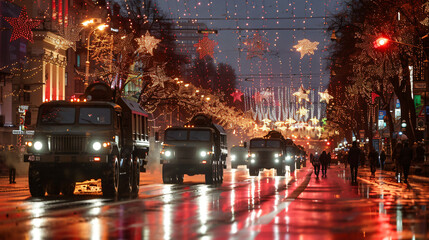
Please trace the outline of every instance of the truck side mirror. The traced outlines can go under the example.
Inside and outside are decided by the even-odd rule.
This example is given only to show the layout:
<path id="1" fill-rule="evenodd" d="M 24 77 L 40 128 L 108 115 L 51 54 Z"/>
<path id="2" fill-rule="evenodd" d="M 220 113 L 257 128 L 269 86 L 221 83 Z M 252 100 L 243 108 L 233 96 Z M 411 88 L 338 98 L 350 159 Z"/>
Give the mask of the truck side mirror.
<path id="1" fill-rule="evenodd" d="M 155 141 L 159 141 L 159 132 L 155 132 Z"/>
<path id="2" fill-rule="evenodd" d="M 246 148 L 247 148 L 247 142 L 243 142 L 243 147 Z"/>

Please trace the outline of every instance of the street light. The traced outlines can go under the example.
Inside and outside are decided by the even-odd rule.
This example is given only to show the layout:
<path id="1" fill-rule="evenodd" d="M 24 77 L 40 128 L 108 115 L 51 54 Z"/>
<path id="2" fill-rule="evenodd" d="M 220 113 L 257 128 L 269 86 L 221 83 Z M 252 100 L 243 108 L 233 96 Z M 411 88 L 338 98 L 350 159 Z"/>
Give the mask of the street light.
<path id="1" fill-rule="evenodd" d="M 89 71 L 90 63 L 89 59 L 90 45 L 90 38 L 93 32 L 97 31 L 95 30 L 103 31 L 109 25 L 105 24 L 100 24 L 92 29 L 88 35 L 87 40 L 87 56 L 85 74 L 85 80 L 84 84 L 85 90 L 88 86 L 89 76 Z M 81 24 L 84 26 L 87 26 L 94 23 L 94 19 L 92 19 L 90 20 L 85 21 Z"/>

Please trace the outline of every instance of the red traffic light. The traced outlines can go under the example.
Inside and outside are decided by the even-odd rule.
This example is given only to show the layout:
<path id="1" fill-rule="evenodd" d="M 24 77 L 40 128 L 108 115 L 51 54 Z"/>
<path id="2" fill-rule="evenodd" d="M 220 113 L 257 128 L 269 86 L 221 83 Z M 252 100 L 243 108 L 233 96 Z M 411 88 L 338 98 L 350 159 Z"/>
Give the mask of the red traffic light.
<path id="1" fill-rule="evenodd" d="M 382 37 L 377 38 L 374 42 L 374 47 L 376 48 L 380 48 L 386 46 L 389 42 L 390 40 L 388 38 Z"/>
<path id="2" fill-rule="evenodd" d="M 331 142 L 329 141 L 328 140 L 327 145 L 330 146 Z"/>

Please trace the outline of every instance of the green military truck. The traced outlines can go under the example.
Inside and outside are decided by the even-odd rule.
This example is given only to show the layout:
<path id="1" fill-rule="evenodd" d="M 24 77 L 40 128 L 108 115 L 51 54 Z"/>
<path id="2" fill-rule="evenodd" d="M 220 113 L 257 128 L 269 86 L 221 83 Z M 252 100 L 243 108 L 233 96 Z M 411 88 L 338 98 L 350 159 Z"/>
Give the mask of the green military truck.
<path id="1" fill-rule="evenodd" d="M 113 92 L 105 83 L 96 83 L 89 86 L 82 98 L 71 101 L 54 101 L 43 103 L 39 108 L 37 122 L 33 139 L 27 143 L 27 153 L 24 157 L 24 161 L 29 162 L 29 171 L 28 175 L 30 192 L 33 197 L 44 197 L 46 192 L 50 195 L 72 195 L 74 191 L 76 182 L 94 179 L 101 179 L 103 196 L 109 197 L 124 196 L 137 196 L 139 189 L 140 172 L 145 171 L 146 159 L 149 149 L 149 138 L 148 113 L 136 102 L 123 98 L 115 99 Z"/>
<path id="2" fill-rule="evenodd" d="M 213 123 L 211 118 L 203 114 L 198 114 L 182 127 L 171 127 L 165 130 L 163 148 L 161 152 L 162 176 L 164 183 L 183 183 L 184 174 L 190 175 L 205 174 L 205 180 L 206 184 L 223 183 L 223 169 L 226 168 L 227 146 L 227 136 L 225 131 L 222 126 Z"/>

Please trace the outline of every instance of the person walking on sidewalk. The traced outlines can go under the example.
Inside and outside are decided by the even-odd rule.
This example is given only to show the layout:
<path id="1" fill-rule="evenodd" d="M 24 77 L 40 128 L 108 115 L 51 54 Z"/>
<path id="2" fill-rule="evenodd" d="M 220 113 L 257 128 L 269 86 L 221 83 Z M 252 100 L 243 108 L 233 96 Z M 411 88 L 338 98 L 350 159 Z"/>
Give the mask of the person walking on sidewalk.
<path id="1" fill-rule="evenodd" d="M 384 149 L 382 149 L 380 156 L 380 167 L 382 171 L 384 168 L 385 163 L 386 159 L 386 155 Z"/>
<path id="2" fill-rule="evenodd" d="M 409 145 L 410 144 L 406 141 L 404 144 L 403 148 L 400 155 L 400 163 L 403 171 L 404 179 L 404 183 L 408 183 L 408 176 L 410 167 L 413 157 L 413 151 Z"/>
<path id="3" fill-rule="evenodd" d="M 348 153 L 347 159 L 349 163 L 351 171 L 352 184 L 355 183 L 357 183 L 357 175 L 360 157 L 361 155 L 361 150 L 357 147 L 357 143 L 358 142 L 354 141 Z"/>
<path id="4" fill-rule="evenodd" d="M 395 171 L 396 173 L 395 178 L 400 179 L 399 176 L 401 172 L 400 167 L 401 169 L 400 158 L 401 152 L 403 147 L 402 142 L 399 141 L 396 145 L 394 150 L 393 153 L 392 157 L 395 163 Z"/>
<path id="5" fill-rule="evenodd" d="M 378 161 L 378 153 L 372 145 L 370 148 L 370 151 L 368 157 L 370 165 L 371 173 L 371 177 L 375 177 L 375 174 Z"/>
<path id="6" fill-rule="evenodd" d="M 327 153 L 326 155 L 326 151 L 323 151 L 320 157 L 320 163 L 322 167 L 322 177 L 326 177 L 327 168 L 329 163 L 329 158 Z"/>
<path id="7" fill-rule="evenodd" d="M 17 162 L 18 164 L 18 155 L 13 145 L 8 145 L 7 148 L 5 156 L 6 160 L 6 163 L 9 169 L 9 180 L 10 184 L 12 184 L 16 183 L 15 181 Z"/>
<path id="8" fill-rule="evenodd" d="M 314 169 L 314 173 L 316 176 L 316 178 L 318 178 L 320 170 L 320 158 L 317 154 L 316 152 L 316 154 L 313 158 L 312 164 L 313 164 Z"/>

